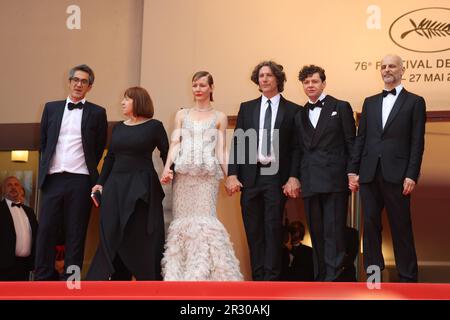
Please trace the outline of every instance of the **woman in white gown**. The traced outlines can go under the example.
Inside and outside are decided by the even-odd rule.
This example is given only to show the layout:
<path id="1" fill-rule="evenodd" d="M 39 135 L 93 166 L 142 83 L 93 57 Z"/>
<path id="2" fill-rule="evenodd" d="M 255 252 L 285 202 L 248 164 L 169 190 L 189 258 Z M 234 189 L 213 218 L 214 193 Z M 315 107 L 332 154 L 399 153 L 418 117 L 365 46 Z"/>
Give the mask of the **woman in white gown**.
<path id="1" fill-rule="evenodd" d="M 178 111 L 175 117 L 175 129 L 171 139 L 169 154 L 161 180 L 163 184 L 169 183 L 173 179 L 173 220 L 169 226 L 164 255 L 162 262 L 162 273 L 165 281 L 228 281 L 243 280 L 239 267 L 239 263 L 236 257 L 228 234 L 223 225 L 216 216 L 216 206 L 219 182 L 227 172 L 225 137 L 225 131 L 227 127 L 227 116 L 222 112 L 217 111 L 211 106 L 213 87 L 213 78 L 207 71 L 201 71 L 194 74 L 192 81 L 192 88 L 195 104 L 194 108 L 189 108 Z M 174 173 L 170 168 L 174 164 Z"/>

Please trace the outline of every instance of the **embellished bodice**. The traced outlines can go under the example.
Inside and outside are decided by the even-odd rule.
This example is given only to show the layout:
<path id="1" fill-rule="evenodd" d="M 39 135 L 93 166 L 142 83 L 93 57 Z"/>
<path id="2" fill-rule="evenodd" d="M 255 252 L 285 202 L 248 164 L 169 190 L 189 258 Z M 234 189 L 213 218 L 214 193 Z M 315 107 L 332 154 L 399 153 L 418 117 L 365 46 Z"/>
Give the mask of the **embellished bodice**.
<path id="1" fill-rule="evenodd" d="M 210 119 L 199 121 L 193 120 L 190 116 L 190 110 L 188 109 L 182 122 L 181 133 L 181 146 L 178 154 L 175 159 L 175 172 L 183 174 L 196 175 L 200 176 L 205 175 L 216 176 L 217 180 L 223 178 L 223 173 L 221 169 L 219 161 L 216 156 L 216 148 L 219 132 L 216 126 L 218 115 L 216 111 Z"/>

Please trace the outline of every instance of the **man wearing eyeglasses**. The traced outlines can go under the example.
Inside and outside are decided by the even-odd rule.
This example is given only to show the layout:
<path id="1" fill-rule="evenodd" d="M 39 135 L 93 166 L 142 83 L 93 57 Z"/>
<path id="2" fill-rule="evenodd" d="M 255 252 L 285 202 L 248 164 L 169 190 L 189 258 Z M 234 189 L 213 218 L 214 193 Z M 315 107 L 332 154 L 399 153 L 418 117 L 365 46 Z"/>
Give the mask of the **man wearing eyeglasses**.
<path id="1" fill-rule="evenodd" d="M 40 228 L 38 232 L 36 249 L 35 280 L 57 280 L 59 277 L 54 267 L 58 227 L 62 226 L 65 236 L 65 272 L 63 278 L 68 279 L 67 268 L 71 266 L 78 266 L 80 271 L 83 263 L 85 241 L 91 208 L 90 191 L 98 177 L 97 166 L 105 148 L 107 133 L 107 121 L 105 108 L 86 101 L 86 94 L 91 90 L 94 80 L 94 73 L 88 65 L 79 65 L 70 69 L 68 83 L 69 95 L 65 100 L 49 102 L 45 105 L 41 122 L 41 154 L 39 174 L 39 186 L 41 190 L 41 203 L 39 217 Z"/>

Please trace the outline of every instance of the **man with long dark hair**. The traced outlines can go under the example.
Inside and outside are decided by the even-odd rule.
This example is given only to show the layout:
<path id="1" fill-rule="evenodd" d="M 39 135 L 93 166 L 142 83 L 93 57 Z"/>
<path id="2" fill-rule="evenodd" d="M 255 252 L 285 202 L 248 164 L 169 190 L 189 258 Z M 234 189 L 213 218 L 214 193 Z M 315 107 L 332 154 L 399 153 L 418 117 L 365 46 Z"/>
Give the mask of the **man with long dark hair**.
<path id="1" fill-rule="evenodd" d="M 242 103 L 239 110 L 232 146 L 226 183 L 226 190 L 230 195 L 241 190 L 241 205 L 244 224 L 249 245 L 253 280 L 278 280 L 281 272 L 282 230 L 282 219 L 286 196 L 297 196 L 299 188 L 296 167 L 298 151 L 294 129 L 294 116 L 301 107 L 283 98 L 280 93 L 284 90 L 284 84 L 286 77 L 282 66 L 272 61 L 264 61 L 254 68 L 251 79 L 257 85 L 262 95 L 256 99 Z"/>

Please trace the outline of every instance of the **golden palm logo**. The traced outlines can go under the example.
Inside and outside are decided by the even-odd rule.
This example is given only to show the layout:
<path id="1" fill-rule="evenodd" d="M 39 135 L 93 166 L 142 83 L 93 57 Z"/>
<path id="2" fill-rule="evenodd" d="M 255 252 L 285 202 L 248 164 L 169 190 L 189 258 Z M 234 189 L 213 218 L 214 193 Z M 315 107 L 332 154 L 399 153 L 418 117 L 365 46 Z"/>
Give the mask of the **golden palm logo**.
<path id="1" fill-rule="evenodd" d="M 391 25 L 389 31 L 389 35 L 392 41 L 397 45 L 402 48 L 410 51 L 428 53 L 450 50 L 450 24 L 449 20 L 450 14 L 450 8 L 435 7 L 414 10 L 406 13 L 397 18 Z"/>
<path id="2" fill-rule="evenodd" d="M 450 36 L 450 23 L 441 23 L 425 18 L 418 24 L 416 24 L 413 19 L 409 19 L 413 27 L 414 28 L 405 32 L 401 35 L 401 39 L 405 38 L 410 33 L 414 32 L 420 36 L 430 39 L 434 36 L 443 37 Z"/>

